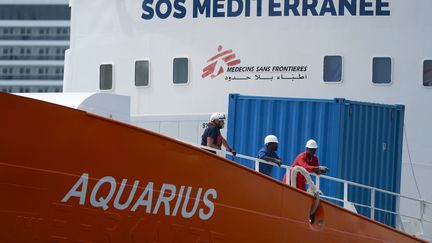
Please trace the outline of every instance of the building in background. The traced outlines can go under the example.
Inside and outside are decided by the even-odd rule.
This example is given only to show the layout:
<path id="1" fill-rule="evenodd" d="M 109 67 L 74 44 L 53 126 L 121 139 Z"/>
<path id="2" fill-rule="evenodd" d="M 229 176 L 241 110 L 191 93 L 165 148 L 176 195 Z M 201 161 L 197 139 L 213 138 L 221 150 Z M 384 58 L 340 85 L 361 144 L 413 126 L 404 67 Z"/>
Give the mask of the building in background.
<path id="1" fill-rule="evenodd" d="M 0 92 L 61 92 L 63 76 L 65 51 L 69 46 L 70 28 L 70 9 L 68 0 L 0 0 Z"/>

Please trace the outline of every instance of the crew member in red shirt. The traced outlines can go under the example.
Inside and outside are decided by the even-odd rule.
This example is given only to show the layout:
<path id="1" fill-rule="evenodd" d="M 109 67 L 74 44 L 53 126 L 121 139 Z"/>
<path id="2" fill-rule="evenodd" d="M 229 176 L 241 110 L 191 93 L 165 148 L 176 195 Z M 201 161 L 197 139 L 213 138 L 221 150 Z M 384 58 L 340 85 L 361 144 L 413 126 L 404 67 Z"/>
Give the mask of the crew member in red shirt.
<path id="1" fill-rule="evenodd" d="M 304 168 L 309 172 L 312 172 L 318 174 L 322 174 L 327 172 L 328 168 L 324 166 L 320 166 L 318 162 L 318 158 L 315 154 L 318 147 L 318 146 L 315 140 L 311 139 L 307 141 L 305 151 L 299 154 L 296 158 L 291 167 L 300 166 Z M 296 187 L 304 191 L 306 191 L 306 180 L 304 176 L 299 173 L 297 174 L 296 183 Z M 287 177 L 284 177 L 284 181 L 285 179 Z"/>

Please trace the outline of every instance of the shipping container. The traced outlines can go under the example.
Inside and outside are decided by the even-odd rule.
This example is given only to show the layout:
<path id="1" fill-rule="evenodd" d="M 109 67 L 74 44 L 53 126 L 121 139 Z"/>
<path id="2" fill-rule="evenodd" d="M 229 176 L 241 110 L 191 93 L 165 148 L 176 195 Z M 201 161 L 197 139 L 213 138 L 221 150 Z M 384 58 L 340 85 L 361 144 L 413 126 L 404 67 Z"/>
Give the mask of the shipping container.
<path id="1" fill-rule="evenodd" d="M 306 141 L 310 139 L 316 140 L 319 146 L 317 153 L 320 165 L 326 165 L 329 169 L 327 175 L 398 193 L 400 191 L 402 144 L 404 109 L 404 105 L 391 105 L 362 102 L 338 98 L 326 100 L 320 99 L 309 99 L 270 97 L 245 96 L 237 94 L 229 94 L 229 101 L 227 138 L 237 152 L 248 155 L 257 156 L 258 151 L 264 146 L 264 139 L 266 135 L 273 134 L 279 138 L 279 144 L 278 153 L 285 165 L 291 165 L 297 155 L 305 150 Z M 371 190 L 349 186 L 348 200 L 363 205 L 371 205 Z M 396 198 L 378 192 L 374 194 L 375 207 L 395 212 L 398 203 Z M 321 182 L 321 190 L 326 195 L 334 197 L 343 198 L 343 185 L 338 182 Z M 388 225 L 395 226 L 395 216 L 375 209 L 374 218 Z M 286 170 L 274 166 L 270 176 L 281 181 Z M 371 212 L 369 208 L 356 206 L 358 212 L 370 218 Z M 254 162 L 238 159 L 234 160 L 250 168 L 254 168 Z"/>

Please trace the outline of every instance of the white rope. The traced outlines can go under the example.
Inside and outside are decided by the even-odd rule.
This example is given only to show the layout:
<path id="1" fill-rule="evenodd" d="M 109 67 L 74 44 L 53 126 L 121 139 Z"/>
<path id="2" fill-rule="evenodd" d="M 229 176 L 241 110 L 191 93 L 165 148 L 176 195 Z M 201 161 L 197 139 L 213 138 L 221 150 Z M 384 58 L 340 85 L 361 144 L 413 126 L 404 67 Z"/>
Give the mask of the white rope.
<path id="1" fill-rule="evenodd" d="M 308 191 L 306 192 L 313 194 L 313 195 L 317 193 L 321 195 L 322 195 L 322 193 L 315 185 L 311 178 L 310 173 L 306 171 L 306 169 L 300 166 L 295 166 L 291 171 L 291 186 L 296 187 L 296 178 L 298 173 L 301 173 L 305 178 L 308 185 Z"/>

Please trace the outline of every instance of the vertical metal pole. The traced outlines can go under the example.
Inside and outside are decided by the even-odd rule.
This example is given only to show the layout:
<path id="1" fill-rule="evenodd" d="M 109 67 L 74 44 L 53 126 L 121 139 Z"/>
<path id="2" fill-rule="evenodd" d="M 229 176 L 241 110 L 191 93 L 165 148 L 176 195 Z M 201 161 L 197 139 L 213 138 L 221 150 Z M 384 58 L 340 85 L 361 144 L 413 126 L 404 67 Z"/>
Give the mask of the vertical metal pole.
<path id="1" fill-rule="evenodd" d="M 255 171 L 259 172 L 259 166 L 260 162 L 257 160 L 255 160 Z"/>
<path id="2" fill-rule="evenodd" d="M 344 208 L 347 208 L 348 200 L 348 185 L 345 181 L 344 184 L 344 192 L 343 196 L 344 204 Z"/>
<path id="3" fill-rule="evenodd" d="M 316 175 L 316 180 L 315 184 L 317 189 L 320 190 L 320 176 L 318 175 Z"/>
<path id="4" fill-rule="evenodd" d="M 371 192 L 371 213 L 370 218 L 373 219 L 374 219 L 375 207 L 375 189 L 372 189 Z"/>

